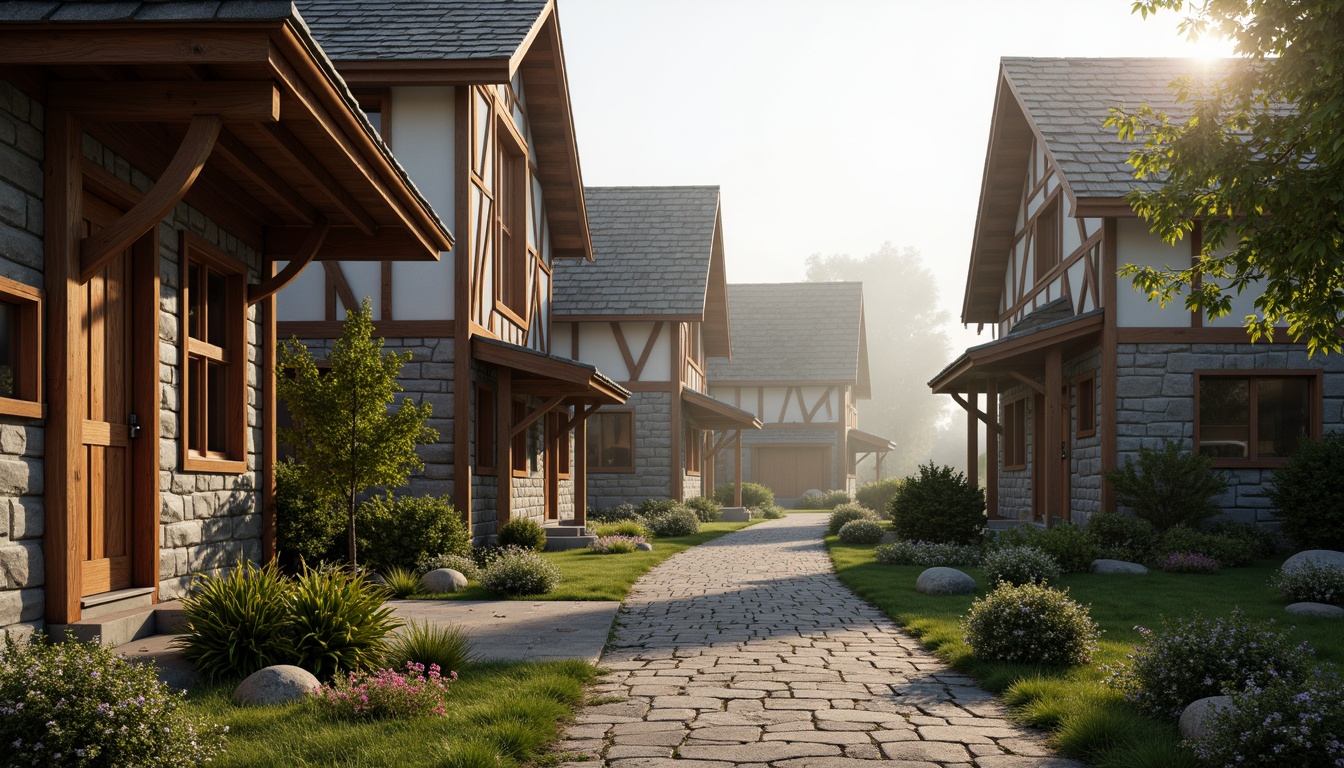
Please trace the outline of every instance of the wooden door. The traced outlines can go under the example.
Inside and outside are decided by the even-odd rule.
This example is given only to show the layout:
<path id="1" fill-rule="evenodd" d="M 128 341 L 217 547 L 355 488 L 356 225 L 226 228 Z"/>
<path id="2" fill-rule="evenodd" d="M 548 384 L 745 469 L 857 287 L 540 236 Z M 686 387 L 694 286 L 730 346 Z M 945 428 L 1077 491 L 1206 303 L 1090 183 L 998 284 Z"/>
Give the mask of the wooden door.
<path id="1" fill-rule="evenodd" d="M 828 490 L 830 473 L 830 451 L 828 447 L 759 447 L 755 449 L 753 470 L 754 482 L 767 486 L 778 496 L 784 498 L 797 498 L 809 489 Z"/>
<path id="2" fill-rule="evenodd" d="M 81 430 L 87 478 L 87 493 L 80 519 L 81 596 L 130 587 L 132 574 L 131 505 L 132 501 L 130 436 L 131 404 L 131 259 L 129 250 L 117 256 L 85 284 L 80 302 L 81 326 L 81 354 L 85 363 L 87 408 Z M 115 220 L 121 212 L 90 194 L 85 196 L 85 236 Z"/>
<path id="3" fill-rule="evenodd" d="M 1063 522 L 1071 521 L 1071 459 L 1072 443 L 1071 414 L 1069 386 L 1065 384 L 1060 401 L 1060 413 L 1058 421 L 1060 432 L 1056 439 L 1059 449 L 1058 457 L 1059 467 L 1057 478 L 1055 503 L 1051 507 Z"/>
<path id="4" fill-rule="evenodd" d="M 1048 521 L 1048 508 L 1050 492 L 1045 483 L 1045 463 L 1049 458 L 1050 452 L 1045 448 L 1051 441 L 1045 434 L 1045 397 L 1038 393 L 1033 396 L 1032 404 L 1031 441 L 1031 473 L 1032 518 L 1044 523 Z"/>

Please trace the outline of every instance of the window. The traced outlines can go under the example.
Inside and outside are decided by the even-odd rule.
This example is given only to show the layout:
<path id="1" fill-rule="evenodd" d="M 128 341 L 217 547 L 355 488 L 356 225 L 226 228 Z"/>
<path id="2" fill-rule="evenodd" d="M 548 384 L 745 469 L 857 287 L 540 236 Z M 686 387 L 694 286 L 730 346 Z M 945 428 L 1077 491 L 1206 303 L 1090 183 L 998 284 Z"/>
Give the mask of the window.
<path id="1" fill-rule="evenodd" d="M 1218 371 L 1197 373 L 1197 404 L 1196 445 L 1198 453 L 1215 458 L 1215 465 L 1228 466 L 1261 463 L 1271 465 L 1282 464 L 1304 438 L 1319 436 L 1320 372 L 1252 372 L 1228 374 Z"/>
<path id="2" fill-rule="evenodd" d="M 529 263 L 527 245 L 527 207 L 528 159 L 525 151 L 505 122 L 501 120 L 497 132 L 500 149 L 496 190 L 496 204 L 499 232 L 498 264 L 499 276 L 497 282 L 501 303 L 523 323 L 527 314 L 527 284 Z"/>
<path id="3" fill-rule="evenodd" d="M 685 465 L 685 470 L 688 475 L 700 476 L 702 462 L 704 433 L 700 430 L 688 426 L 685 431 L 684 443 Z"/>
<path id="4" fill-rule="evenodd" d="M 529 455 L 528 438 L 530 430 L 523 430 L 512 437 L 511 462 L 511 468 L 514 476 L 527 476 L 529 465 L 528 461 Z M 514 400 L 512 404 L 512 418 L 510 423 L 515 426 L 525 420 L 527 415 L 526 403 L 521 400 Z"/>
<path id="5" fill-rule="evenodd" d="M 41 334 L 41 290 L 0 277 L 0 414 L 15 416 L 38 418 L 42 417 L 40 356 Z"/>
<path id="6" fill-rule="evenodd" d="M 1034 245 L 1035 280 L 1039 282 L 1060 263 L 1060 232 L 1059 199 L 1057 195 L 1038 212 L 1035 226 Z"/>
<path id="7" fill-rule="evenodd" d="M 633 411 L 601 411 L 588 418 L 587 445 L 587 459 L 589 471 L 604 472 L 626 472 L 634 470 Z"/>
<path id="8" fill-rule="evenodd" d="M 1003 450 L 1002 463 L 1004 469 L 1026 469 L 1026 397 L 1022 397 L 1003 404 L 1002 426 L 1003 430 Z"/>
<path id="9" fill-rule="evenodd" d="M 1089 373 L 1075 380 L 1076 413 L 1075 418 L 1075 438 L 1092 437 L 1096 432 L 1096 414 L 1095 373 Z"/>
<path id="10" fill-rule="evenodd" d="M 245 268 L 240 262 L 191 233 L 181 232 L 180 246 L 182 269 L 182 356 L 183 422 L 181 426 L 184 471 L 244 472 L 245 468 L 245 381 L 248 362 L 245 344 Z"/>
<path id="11" fill-rule="evenodd" d="M 475 469 L 482 474 L 495 474 L 497 449 L 496 436 L 496 399 L 494 390 L 484 386 L 476 386 L 475 438 Z"/>

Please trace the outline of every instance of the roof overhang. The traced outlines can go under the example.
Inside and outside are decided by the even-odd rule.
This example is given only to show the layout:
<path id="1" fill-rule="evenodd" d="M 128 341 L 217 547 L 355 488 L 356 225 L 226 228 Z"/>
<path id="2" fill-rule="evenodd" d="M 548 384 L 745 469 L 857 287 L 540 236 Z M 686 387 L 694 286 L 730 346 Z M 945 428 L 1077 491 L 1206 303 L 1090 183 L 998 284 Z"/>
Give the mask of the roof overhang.
<path id="1" fill-rule="evenodd" d="M 1105 309 L 1101 308 L 1087 313 L 1039 327 L 1019 336 L 1011 335 L 985 344 L 970 348 L 928 383 L 934 394 L 946 394 L 966 392 L 972 387 L 983 392 L 985 383 L 1012 377 L 1014 372 L 1020 375 L 1043 366 L 1046 355 L 1052 349 L 1058 347 L 1067 353 L 1095 344 L 1101 333 Z"/>
<path id="2" fill-rule="evenodd" d="M 579 404 L 619 405 L 625 403 L 631 393 L 590 365 L 550 355 L 509 343 L 480 336 L 471 336 L 472 359 L 512 369 L 512 393 L 548 397 L 563 397 L 568 404 Z"/>
<path id="3" fill-rule="evenodd" d="M 716 212 L 705 294 L 702 333 L 705 356 L 726 357 L 731 363 L 731 345 L 730 318 L 727 295 L 726 271 L 721 217 L 722 207 L 721 202 Z"/>
<path id="4" fill-rule="evenodd" d="M 884 453 L 895 449 L 896 445 L 894 441 L 856 429 L 850 429 L 847 434 L 851 453 L 869 453 L 873 452 Z"/>
<path id="5" fill-rule="evenodd" d="M 873 396 L 871 389 L 865 316 L 863 306 L 861 303 L 859 318 L 859 343 L 854 396 L 860 399 L 869 399 Z"/>
<path id="6" fill-rule="evenodd" d="M 181 199 L 208 211 L 222 228 L 268 256 L 282 258 L 299 253 L 310 232 L 325 222 L 330 228 L 315 257 L 321 260 L 435 260 L 453 245 L 451 233 L 410 181 L 358 107 L 343 80 L 291 10 L 290 17 L 250 20 L 4 21 L 0 23 L 0 72 L 46 106 L 47 112 L 69 111 L 84 131 L 155 179 L 176 166 L 194 123 L 218 115 L 222 125 L 212 145 L 204 147 L 203 165 Z M 86 173 L 96 177 L 102 169 L 86 162 Z"/>
<path id="7" fill-rule="evenodd" d="M 760 429 L 764 426 L 752 413 L 735 407 L 704 394 L 683 388 L 681 399 L 686 413 L 697 426 L 711 430 Z"/>

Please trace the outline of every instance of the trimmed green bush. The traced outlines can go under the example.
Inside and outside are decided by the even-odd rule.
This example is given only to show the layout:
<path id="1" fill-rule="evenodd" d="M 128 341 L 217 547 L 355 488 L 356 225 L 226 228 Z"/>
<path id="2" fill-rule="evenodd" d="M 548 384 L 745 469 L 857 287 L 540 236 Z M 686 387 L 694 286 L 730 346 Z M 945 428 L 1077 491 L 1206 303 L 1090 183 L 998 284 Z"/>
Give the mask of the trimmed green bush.
<path id="1" fill-rule="evenodd" d="M 877 514 L 855 503 L 849 503 L 838 506 L 829 516 L 827 532 L 828 535 L 837 535 L 844 525 L 855 520 L 877 520 Z"/>
<path id="2" fill-rule="evenodd" d="M 1288 603 L 1303 602 L 1316 602 L 1344 606 L 1344 569 L 1337 566 L 1308 562 L 1304 562 L 1286 571 L 1280 571 L 1271 578 L 1271 583 Z"/>
<path id="3" fill-rule="evenodd" d="M 1243 541 L 1248 544 L 1255 560 L 1273 557 L 1279 550 L 1280 540 L 1277 533 L 1267 528 L 1251 523 L 1246 523 L 1223 520 L 1218 520 L 1209 525 L 1206 530 L 1211 533 Z"/>
<path id="4" fill-rule="evenodd" d="M 309 568 L 297 578 L 290 598 L 287 626 L 293 642 L 293 658 L 291 663 L 306 669 L 320 679 L 329 680 L 339 673 L 374 669 L 385 655 L 387 638 L 403 622 L 394 617 L 391 608 L 385 604 L 385 589 L 364 579 L 362 574 L 343 568 Z"/>
<path id="5" fill-rule="evenodd" d="M 534 520 L 527 518 L 519 518 L 510 521 L 500 528 L 498 534 L 498 544 L 503 547 L 517 547 L 529 549 L 540 552 L 546 548 L 546 534 L 542 527 Z"/>
<path id="6" fill-rule="evenodd" d="M 880 563 L 895 565 L 915 565 L 929 567 L 939 566 L 958 567 L 980 565 L 983 555 L 981 548 L 975 545 L 962 545 L 922 542 L 897 541 L 893 543 L 879 546 L 876 550 L 876 560 Z"/>
<path id="7" fill-rule="evenodd" d="M 301 468 L 290 459 L 274 463 L 277 549 L 287 563 L 297 564 L 300 559 L 316 560 L 322 558 L 332 549 L 338 535 L 345 531 L 347 523 L 341 500 L 335 496 L 325 499 L 317 497 L 300 482 Z"/>
<path id="8" fill-rule="evenodd" d="M 801 510 L 820 510 L 828 508 L 825 503 L 825 496 L 821 493 L 807 493 L 797 498 L 794 503 L 795 508 Z"/>
<path id="9" fill-rule="evenodd" d="M 489 591 L 508 596 L 544 594 L 553 590 L 560 580 L 560 571 L 533 549 L 503 548 L 491 559 L 481 578 L 481 584 Z"/>
<path id="10" fill-rule="evenodd" d="M 1213 470 L 1211 457 L 1180 450 L 1180 444 L 1167 440 L 1162 449 L 1141 448 L 1138 463 L 1127 458 L 1124 466 L 1104 473 L 1105 479 L 1111 484 L 1119 504 L 1132 508 L 1137 515 L 1153 524 L 1157 530 L 1162 532 L 1179 525 L 1196 527 L 1221 511 L 1213 499 L 1226 491 L 1227 483 L 1224 477 Z"/>
<path id="11" fill-rule="evenodd" d="M 633 504 L 624 503 L 613 507 L 596 510 L 589 510 L 586 517 L 587 521 L 593 523 L 613 523 L 629 521 L 640 521 L 639 512 Z"/>
<path id="12" fill-rule="evenodd" d="M 383 569 L 393 567 L 414 568 L 423 559 L 443 554 L 466 554 L 470 547 L 470 538 L 449 496 L 397 496 L 389 494 L 370 498 L 360 505 L 357 515 L 357 546 L 362 562 Z"/>
<path id="13" fill-rule="evenodd" d="M 1245 539 L 1199 531 L 1182 526 L 1177 526 L 1167 531 L 1162 538 L 1162 546 L 1164 553 L 1194 553 L 1215 559 L 1222 567 L 1244 567 L 1252 565 L 1255 559 L 1255 545 Z"/>
<path id="14" fill-rule="evenodd" d="M 290 663 L 293 657 L 293 638 L 288 626 L 290 616 L 289 605 L 294 583 L 282 574 L 275 562 L 259 567 L 249 561 L 241 561 L 233 568 L 220 576 L 202 575 L 194 578 L 191 591 L 181 599 L 187 629 L 176 641 L 184 656 L 206 680 L 246 676 L 266 666 Z"/>
<path id="15" fill-rule="evenodd" d="M 974 601 L 963 623 L 965 639 L 975 656 L 984 660 L 1055 666 L 1077 665 L 1089 662 L 1096 651 L 1100 631 L 1086 608 L 1069 598 L 1067 593 L 1039 584 L 1016 585 L 1001 583 L 983 598 Z"/>
<path id="16" fill-rule="evenodd" d="M 883 526 L 876 519 L 856 519 L 845 523 L 838 532 L 838 540 L 845 544 L 870 545 L 879 543 L 885 533 Z"/>
<path id="17" fill-rule="evenodd" d="M 891 477 L 865 483 L 859 486 L 855 495 L 856 502 L 881 515 L 886 515 L 891 501 L 901 490 L 905 482 L 903 478 Z"/>
<path id="18" fill-rule="evenodd" d="M 653 518 L 647 520 L 647 526 L 654 536 L 662 538 L 692 535 L 699 531 L 699 520 L 692 511 L 677 504 L 677 508 Z"/>
<path id="19" fill-rule="evenodd" d="M 1344 432 L 1332 432 L 1317 440 L 1303 440 L 1285 466 L 1276 470 L 1266 493 L 1282 523 L 1282 532 L 1300 549 L 1344 550 L 1344 482 Z"/>
<path id="20" fill-rule="evenodd" d="M 894 529 L 899 537 L 907 540 L 962 544 L 971 544 L 979 539 L 986 526 L 984 490 L 969 485 L 964 474 L 947 466 L 937 467 L 931 463 L 919 467 L 918 475 L 907 479 L 902 491 L 891 500 L 889 508 Z"/>
<path id="21" fill-rule="evenodd" d="M 1033 583 L 1048 585 L 1056 583 L 1060 576 L 1060 568 L 1057 562 L 1043 550 L 1033 546 L 1010 546 L 991 551 L 983 557 L 982 565 L 987 583 L 992 585 L 1002 583 L 1017 585 Z"/>
<path id="22" fill-rule="evenodd" d="M 751 508 L 751 517 L 754 518 L 758 515 L 765 519 L 780 519 L 786 516 L 785 510 L 772 504 L 768 506 L 760 508 Z"/>
<path id="23" fill-rule="evenodd" d="M 742 487 L 742 505 L 747 508 L 754 507 L 761 507 L 775 504 L 775 496 L 769 488 L 760 484 L 743 482 Z M 735 489 L 735 483 L 719 485 L 714 491 L 714 500 L 724 506 L 730 506 L 734 503 Z"/>
<path id="24" fill-rule="evenodd" d="M 1138 563 L 1148 562 L 1156 556 L 1160 548 L 1160 536 L 1150 522 L 1133 515 L 1122 513 L 1098 512 L 1091 515 L 1084 530 L 1097 543 L 1100 557 Z"/>
<path id="25" fill-rule="evenodd" d="M 722 506 L 712 498 L 702 497 L 696 497 L 686 501 L 685 505 L 693 511 L 700 522 L 705 523 L 710 523 L 718 521 L 722 515 Z"/>

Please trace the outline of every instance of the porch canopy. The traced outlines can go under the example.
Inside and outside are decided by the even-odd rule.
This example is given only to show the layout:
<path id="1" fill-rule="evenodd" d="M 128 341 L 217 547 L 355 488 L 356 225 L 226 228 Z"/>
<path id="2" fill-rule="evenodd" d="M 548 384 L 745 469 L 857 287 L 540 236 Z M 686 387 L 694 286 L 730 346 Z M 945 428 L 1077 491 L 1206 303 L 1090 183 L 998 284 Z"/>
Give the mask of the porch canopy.
<path id="1" fill-rule="evenodd" d="M 895 448 L 895 442 L 891 440 L 857 429 L 850 429 L 847 433 L 847 442 L 853 465 L 857 465 L 860 455 L 866 456 L 870 454 L 875 456 L 875 477 L 881 478 L 881 465 L 887 453 Z"/>
<path id="2" fill-rule="evenodd" d="M 742 465 L 742 449 L 741 430 L 746 429 L 762 429 L 762 422 L 751 413 L 718 400 L 708 395 L 684 388 L 680 396 L 684 411 L 695 425 L 703 429 L 719 432 L 710 442 L 705 455 L 708 476 L 704 479 L 709 493 L 713 493 L 715 457 L 725 449 L 732 448 L 735 452 L 735 485 L 733 506 L 741 507 Z"/>

